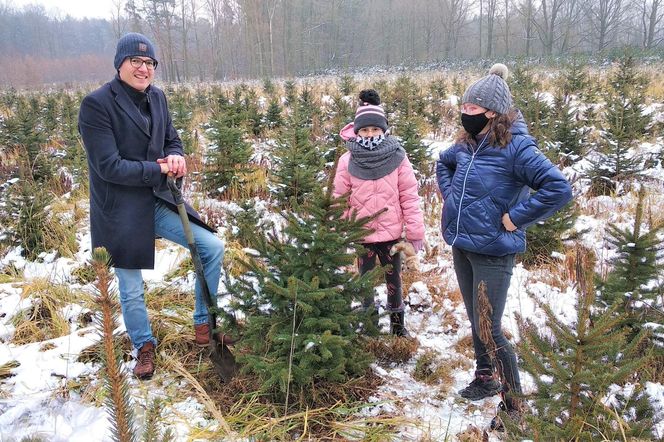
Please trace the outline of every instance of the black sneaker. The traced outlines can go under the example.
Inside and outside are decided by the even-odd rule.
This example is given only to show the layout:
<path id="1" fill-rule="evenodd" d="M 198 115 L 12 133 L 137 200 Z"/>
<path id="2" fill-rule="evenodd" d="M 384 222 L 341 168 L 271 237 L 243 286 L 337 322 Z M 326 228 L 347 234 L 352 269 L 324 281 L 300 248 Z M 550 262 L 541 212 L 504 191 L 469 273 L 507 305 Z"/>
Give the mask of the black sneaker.
<path id="1" fill-rule="evenodd" d="M 471 401 L 478 401 L 485 398 L 496 395 L 502 391 L 502 387 L 499 381 L 489 376 L 484 377 L 477 377 L 466 387 L 459 392 L 460 396 Z"/>

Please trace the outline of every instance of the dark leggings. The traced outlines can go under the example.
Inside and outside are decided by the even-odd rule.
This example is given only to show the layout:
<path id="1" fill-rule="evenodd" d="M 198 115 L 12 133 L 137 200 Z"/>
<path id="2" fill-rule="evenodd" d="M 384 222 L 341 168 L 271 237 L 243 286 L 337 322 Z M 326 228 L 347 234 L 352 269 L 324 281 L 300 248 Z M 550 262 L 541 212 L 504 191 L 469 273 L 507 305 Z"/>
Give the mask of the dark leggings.
<path id="1" fill-rule="evenodd" d="M 360 274 L 364 274 L 369 271 L 375 268 L 377 255 L 382 267 L 390 266 L 385 273 L 385 279 L 387 287 L 387 310 L 391 313 L 404 311 L 404 306 L 402 298 L 401 267 L 401 257 L 399 252 L 391 256 L 389 252 L 392 246 L 399 241 L 394 239 L 393 241 L 373 243 L 365 243 L 366 252 L 359 257 L 359 268 Z M 367 308 L 372 305 L 374 301 L 373 296 L 364 299 L 363 306 Z"/>
<path id="2" fill-rule="evenodd" d="M 453 260 L 459 286 L 468 316 L 471 322 L 471 328 L 476 361 L 476 375 L 491 375 L 494 369 L 491 358 L 479 336 L 478 285 L 483 281 L 486 286 L 486 293 L 493 310 L 491 317 L 492 326 L 491 333 L 497 349 L 497 370 L 501 371 L 510 392 L 521 393 L 521 389 L 516 357 L 514 350 L 503 334 L 501 323 L 515 259 L 514 254 L 499 257 L 473 253 L 453 247 Z"/>

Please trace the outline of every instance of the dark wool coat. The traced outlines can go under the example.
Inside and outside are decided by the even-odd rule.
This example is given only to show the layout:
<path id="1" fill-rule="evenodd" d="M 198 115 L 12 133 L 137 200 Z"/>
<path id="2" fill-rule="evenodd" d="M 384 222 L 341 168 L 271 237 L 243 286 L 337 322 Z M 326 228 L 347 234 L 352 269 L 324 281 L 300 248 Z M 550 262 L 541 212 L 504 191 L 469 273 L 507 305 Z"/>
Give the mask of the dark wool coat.
<path id="1" fill-rule="evenodd" d="M 113 266 L 130 269 L 154 268 L 155 244 L 154 215 L 156 198 L 164 200 L 172 210 L 176 211 L 176 206 L 166 183 L 166 175 L 162 174 L 156 160 L 171 155 L 183 155 L 183 148 L 178 135 L 172 124 L 164 93 L 152 85 L 147 92 L 152 122 L 151 134 L 145 121 L 117 77 L 83 98 L 80 108 L 78 127 L 86 150 L 89 168 L 91 237 L 93 247 L 104 247 L 111 253 Z M 190 220 L 213 232 L 191 207 L 186 206 Z"/>
<path id="2" fill-rule="evenodd" d="M 447 243 L 464 250 L 487 255 L 498 256 L 524 252 L 526 247 L 526 227 L 550 216 L 572 199 L 572 187 L 557 167 L 550 162 L 537 148 L 536 141 L 529 135 L 524 119 L 520 116 L 511 128 L 512 140 L 505 148 L 485 145 L 475 149 L 464 143 L 457 143 L 441 153 L 436 168 L 438 184 L 444 199 L 442 218 L 442 233 Z M 509 233 L 502 224 L 502 215 L 507 212 L 518 230 Z M 530 189 L 536 190 L 531 195 Z"/>

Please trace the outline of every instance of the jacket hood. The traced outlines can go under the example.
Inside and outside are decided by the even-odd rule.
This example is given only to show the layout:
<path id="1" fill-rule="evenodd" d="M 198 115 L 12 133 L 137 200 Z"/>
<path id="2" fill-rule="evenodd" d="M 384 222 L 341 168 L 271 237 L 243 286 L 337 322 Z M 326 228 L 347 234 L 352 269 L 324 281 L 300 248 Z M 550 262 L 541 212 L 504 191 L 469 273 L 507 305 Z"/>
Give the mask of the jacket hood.
<path id="1" fill-rule="evenodd" d="M 357 135 L 354 131 L 354 124 L 352 121 L 342 128 L 339 134 L 341 138 L 345 141 L 350 141 L 355 139 Z"/>
<path id="2" fill-rule="evenodd" d="M 512 125 L 510 130 L 513 135 L 529 135 L 528 127 L 526 122 L 521 112 L 522 111 L 517 110 L 517 116 L 515 120 Z"/>

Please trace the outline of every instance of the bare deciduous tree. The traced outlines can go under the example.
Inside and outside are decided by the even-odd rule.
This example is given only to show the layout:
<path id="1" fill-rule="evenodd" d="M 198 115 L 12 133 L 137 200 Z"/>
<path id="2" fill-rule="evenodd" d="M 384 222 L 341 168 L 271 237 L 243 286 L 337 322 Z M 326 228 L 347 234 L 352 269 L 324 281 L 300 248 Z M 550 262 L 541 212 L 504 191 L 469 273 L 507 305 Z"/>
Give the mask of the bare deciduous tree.
<path id="1" fill-rule="evenodd" d="M 595 49 L 601 51 L 607 49 L 614 37 L 616 31 L 619 27 L 624 16 L 623 4 L 622 0 L 594 0 L 584 2 L 584 9 L 592 32 L 591 37 L 596 44 Z"/>
<path id="2" fill-rule="evenodd" d="M 546 55 L 551 55 L 553 52 L 553 48 L 556 41 L 560 36 L 558 29 L 558 20 L 560 11 L 567 0 L 541 0 L 540 6 L 535 19 L 533 22 L 543 47 L 544 53 Z"/>
<path id="3" fill-rule="evenodd" d="M 535 10 L 534 0 L 521 0 L 516 6 L 516 10 L 523 19 L 524 23 L 524 32 L 523 37 L 525 41 L 525 54 L 527 57 L 530 56 L 531 50 L 531 43 L 533 39 L 533 25 Z"/>
<path id="4" fill-rule="evenodd" d="M 443 31 L 443 40 L 444 48 L 443 52 L 445 57 L 457 56 L 457 50 L 458 40 L 461 29 L 468 21 L 468 12 L 473 2 L 466 0 L 438 0 L 441 26 Z"/>
<path id="5" fill-rule="evenodd" d="M 662 0 L 641 0 L 639 5 L 642 30 L 642 46 L 647 49 L 650 49 L 663 40 L 660 36 L 662 18 L 664 17 L 664 12 L 662 6 Z"/>

